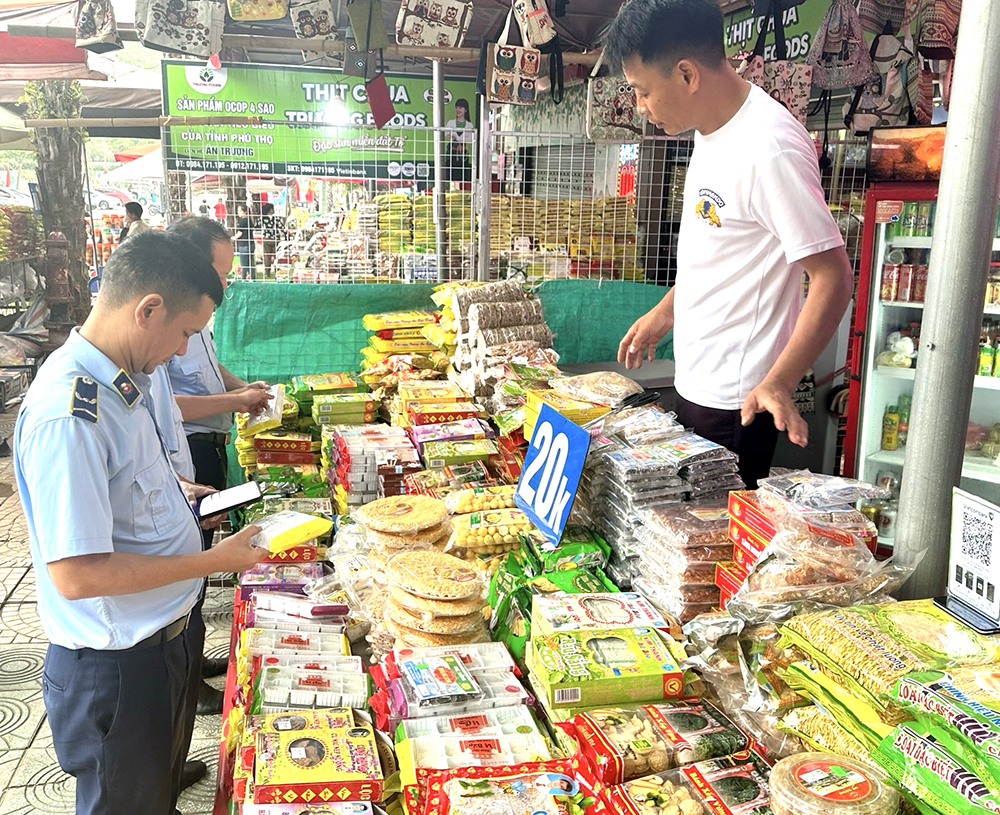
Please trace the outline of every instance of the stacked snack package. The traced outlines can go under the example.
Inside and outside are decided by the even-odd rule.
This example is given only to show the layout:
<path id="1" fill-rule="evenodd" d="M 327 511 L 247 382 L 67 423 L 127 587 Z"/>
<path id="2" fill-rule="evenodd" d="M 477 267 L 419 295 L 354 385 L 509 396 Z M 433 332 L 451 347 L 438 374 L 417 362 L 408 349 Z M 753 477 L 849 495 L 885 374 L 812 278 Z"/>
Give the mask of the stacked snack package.
<path id="1" fill-rule="evenodd" d="M 655 507 L 641 512 L 642 526 L 635 535 L 642 547 L 640 557 L 641 575 L 633 579 L 634 590 L 643 592 L 657 605 L 684 622 L 719 605 L 719 590 L 715 584 L 717 564 L 731 558 L 731 545 L 727 539 L 728 514 L 725 502 L 710 502 L 687 503 L 671 507 Z"/>
<path id="2" fill-rule="evenodd" d="M 420 469 L 418 455 L 405 431 L 399 428 L 382 425 L 324 425 L 322 440 L 322 466 L 327 478 L 331 498 L 338 513 L 345 514 L 349 508 L 354 508 L 385 495 L 398 495 L 405 491 L 404 476 Z"/>
<path id="3" fill-rule="evenodd" d="M 367 346 L 361 349 L 363 372 L 368 372 L 372 367 L 393 357 L 417 355 L 429 355 L 437 349 L 422 335 L 421 330 L 424 326 L 434 323 L 436 319 L 433 311 L 423 310 L 410 310 L 366 315 L 362 318 L 363 327 L 370 332 Z"/>
<path id="4" fill-rule="evenodd" d="M 657 445 L 676 466 L 679 475 L 687 483 L 689 500 L 710 500 L 727 497 L 730 491 L 745 487 L 738 473 L 736 456 L 725 448 L 694 433 L 689 434 L 662 442 Z"/>
<path id="5" fill-rule="evenodd" d="M 448 550 L 453 555 L 464 560 L 475 562 L 479 567 L 492 571 L 506 554 L 520 547 L 519 535 L 535 528 L 527 517 L 514 503 L 515 485 L 498 485 L 496 486 L 472 487 L 450 493 L 444 501 L 452 515 L 453 530 Z"/>
<path id="6" fill-rule="evenodd" d="M 405 491 L 410 494 L 420 494 L 443 499 L 452 492 L 472 487 L 485 487 L 494 485 L 496 481 L 483 462 L 476 461 L 469 464 L 427 469 L 405 476 Z"/>
<path id="7" fill-rule="evenodd" d="M 412 241 L 413 211 L 410 196 L 400 193 L 385 193 L 375 198 L 378 209 L 378 244 L 380 252 L 390 255 L 401 255 Z"/>

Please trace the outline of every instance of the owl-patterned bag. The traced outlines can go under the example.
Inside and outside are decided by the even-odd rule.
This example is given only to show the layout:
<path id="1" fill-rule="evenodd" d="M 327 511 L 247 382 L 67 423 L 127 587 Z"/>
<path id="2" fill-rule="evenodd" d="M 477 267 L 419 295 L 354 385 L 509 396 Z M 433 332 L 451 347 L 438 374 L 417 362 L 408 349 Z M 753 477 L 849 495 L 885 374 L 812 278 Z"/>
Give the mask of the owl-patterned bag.
<path id="1" fill-rule="evenodd" d="M 226 0 L 230 17 L 236 21 L 265 21 L 285 18 L 288 12 L 288 0 Z"/>
<path id="2" fill-rule="evenodd" d="M 145 47 L 169 53 L 179 53 L 207 59 L 221 50 L 226 8 L 224 0 L 136 0 L 135 29 L 139 40 Z"/>
<path id="3" fill-rule="evenodd" d="M 289 0 L 289 14 L 296 37 L 309 43 L 337 40 L 337 30 L 332 0 Z M 304 62 L 312 62 L 330 56 L 327 52 L 303 49 L 302 53 Z"/>
<path id="4" fill-rule="evenodd" d="M 536 101 L 536 85 L 541 59 L 541 52 L 536 49 L 508 44 L 513 18 L 512 10 L 507 19 L 506 26 L 498 42 L 488 44 L 486 58 L 486 96 L 490 103 L 529 105 Z"/>
<path id="5" fill-rule="evenodd" d="M 112 3 L 108 0 L 80 0 L 76 28 L 76 47 L 86 49 L 99 54 L 122 49 L 123 45 L 118 33 Z"/>
<path id="6" fill-rule="evenodd" d="M 622 74 L 603 76 L 598 76 L 604 60 L 603 51 L 596 64 L 588 82 L 586 120 L 586 133 L 588 138 L 597 143 L 636 143 L 641 141 L 644 131 L 645 119 L 638 111 L 635 93 Z"/>
<path id="7" fill-rule="evenodd" d="M 473 5 L 465 0 L 403 0 L 396 21 L 396 42 L 401 45 L 430 46 L 448 48 L 462 46 L 472 17 Z"/>

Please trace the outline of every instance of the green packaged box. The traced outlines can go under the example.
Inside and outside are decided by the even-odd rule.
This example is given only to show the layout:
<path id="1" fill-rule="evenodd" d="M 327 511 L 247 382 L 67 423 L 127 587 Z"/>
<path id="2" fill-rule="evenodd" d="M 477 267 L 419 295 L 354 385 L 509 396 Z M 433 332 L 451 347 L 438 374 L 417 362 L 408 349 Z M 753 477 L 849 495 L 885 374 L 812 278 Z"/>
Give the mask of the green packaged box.
<path id="1" fill-rule="evenodd" d="M 682 696 L 684 685 L 683 674 L 666 642 L 670 637 L 651 628 L 638 628 L 607 631 L 578 631 L 533 638 L 527 650 L 528 663 L 533 685 L 543 696 L 546 705 L 554 710 L 571 707 L 649 702 Z"/>
<path id="2" fill-rule="evenodd" d="M 428 442 L 423 446 L 423 455 L 425 466 L 429 468 L 443 467 L 469 463 L 475 461 L 486 461 L 492 457 L 496 457 L 500 454 L 493 440 L 446 441 Z"/>

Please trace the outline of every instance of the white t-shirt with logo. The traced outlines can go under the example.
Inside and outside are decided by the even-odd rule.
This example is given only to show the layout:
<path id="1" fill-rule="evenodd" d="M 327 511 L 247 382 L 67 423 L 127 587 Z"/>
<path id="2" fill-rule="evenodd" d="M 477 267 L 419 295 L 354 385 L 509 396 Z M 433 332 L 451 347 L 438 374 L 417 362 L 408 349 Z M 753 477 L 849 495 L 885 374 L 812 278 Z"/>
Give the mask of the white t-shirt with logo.
<path id="1" fill-rule="evenodd" d="M 727 125 L 708 135 L 695 134 L 693 155 L 687 172 L 678 247 L 678 269 L 674 305 L 675 388 L 683 398 L 705 407 L 727 410 L 739 409 L 747 394 L 763 380 L 790 338 L 799 312 L 802 272 L 799 260 L 843 245 L 843 239 L 825 203 L 814 143 L 799 122 L 779 103 L 752 84 L 747 100 Z"/>

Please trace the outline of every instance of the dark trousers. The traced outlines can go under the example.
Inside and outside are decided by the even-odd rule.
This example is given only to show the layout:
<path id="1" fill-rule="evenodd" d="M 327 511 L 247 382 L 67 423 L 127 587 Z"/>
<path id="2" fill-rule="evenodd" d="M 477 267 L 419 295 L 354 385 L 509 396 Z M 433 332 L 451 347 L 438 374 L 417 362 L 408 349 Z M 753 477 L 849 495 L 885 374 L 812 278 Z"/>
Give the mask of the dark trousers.
<path id="1" fill-rule="evenodd" d="M 742 427 L 740 410 L 722 410 L 700 406 L 685 399 L 678 394 L 676 409 L 678 421 L 698 434 L 725 447 L 737 454 L 739 461 L 739 472 L 748 489 L 756 489 L 758 480 L 768 476 L 778 437 L 778 432 L 774 425 L 773 417 L 767 412 L 757 414 L 750 426 Z"/>
<path id="2" fill-rule="evenodd" d="M 136 651 L 115 651 L 73 650 L 49 644 L 43 672 L 43 696 L 52 732 L 54 748 L 61 768 L 76 779 L 76 815 L 119 815 L 132 812 L 153 815 L 172 815 L 179 792 L 180 769 L 186 752 L 182 743 L 186 684 L 190 673 L 189 644 L 185 633 L 171 641 Z"/>
<path id="3" fill-rule="evenodd" d="M 239 259 L 241 270 L 240 272 L 242 279 L 253 280 L 252 257 L 252 246 L 244 246 L 237 244 Z"/>

